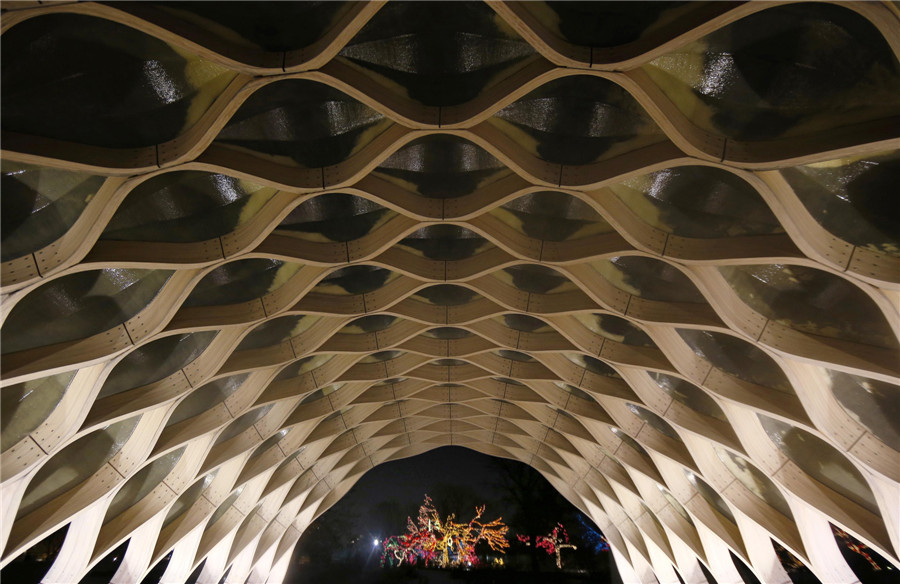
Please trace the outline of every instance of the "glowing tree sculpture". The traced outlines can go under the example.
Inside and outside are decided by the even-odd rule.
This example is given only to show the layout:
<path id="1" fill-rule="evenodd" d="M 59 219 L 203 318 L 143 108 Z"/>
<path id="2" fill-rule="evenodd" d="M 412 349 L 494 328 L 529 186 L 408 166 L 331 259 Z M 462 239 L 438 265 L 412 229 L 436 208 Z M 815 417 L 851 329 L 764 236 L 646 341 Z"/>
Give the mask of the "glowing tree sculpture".
<path id="1" fill-rule="evenodd" d="M 562 524 L 557 525 L 548 536 L 535 536 L 535 546 L 544 550 L 550 555 L 555 555 L 557 569 L 561 569 L 561 549 L 578 549 L 574 544 L 569 543 L 569 537 L 566 530 Z M 528 546 L 532 545 L 530 536 L 517 535 L 518 540 Z"/>
<path id="2" fill-rule="evenodd" d="M 456 523 L 454 513 L 442 521 L 430 498 L 426 495 L 415 522 L 408 517 L 406 534 L 387 538 L 384 543 L 384 551 L 381 564 L 398 565 L 417 562 L 420 557 L 427 563 L 435 562 L 442 567 L 464 564 L 471 565 L 478 563 L 475 547 L 480 541 L 485 541 L 494 552 L 504 553 L 508 545 L 506 534 L 509 528 L 503 524 L 501 517 L 487 523 L 480 521 L 486 507 L 478 507 L 474 518 L 467 523 Z"/>
<path id="3" fill-rule="evenodd" d="M 493 551 L 504 553 L 509 544 L 506 538 L 508 527 L 503 524 L 500 518 L 485 524 L 479 520 L 484 512 L 486 506 L 476 507 L 476 516 L 467 524 L 453 522 L 454 515 L 449 516 L 445 524 L 445 537 L 446 547 L 443 548 L 442 567 L 446 567 L 450 561 L 451 552 L 455 557 L 455 564 L 464 564 L 471 565 L 477 563 L 477 557 L 475 553 L 475 545 L 480 541 L 485 540 Z"/>
<path id="4" fill-rule="evenodd" d="M 843 530 L 832 525 L 832 532 L 843 541 L 849 550 L 854 552 L 860 555 L 867 560 L 873 571 L 881 571 L 882 567 L 872 556 L 869 552 L 869 548 L 863 543 L 858 541 Z"/>

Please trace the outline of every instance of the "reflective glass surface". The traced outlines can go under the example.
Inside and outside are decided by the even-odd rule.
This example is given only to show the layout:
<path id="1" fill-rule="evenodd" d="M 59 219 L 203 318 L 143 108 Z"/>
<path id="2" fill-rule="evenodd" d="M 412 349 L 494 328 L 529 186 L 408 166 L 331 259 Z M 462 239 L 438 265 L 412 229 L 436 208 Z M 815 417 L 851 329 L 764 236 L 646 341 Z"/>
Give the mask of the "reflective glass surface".
<path id="1" fill-rule="evenodd" d="M 683 112 L 699 124 L 737 140 L 755 141 L 815 132 L 855 122 L 896 115 L 900 106 L 900 65 L 884 38 L 870 22 L 850 9 L 823 3 L 802 3 L 776 7 L 750 15 L 655 60 L 643 67 Z"/>
<path id="2" fill-rule="evenodd" d="M 617 84 L 597 77 L 570 76 L 547 83 L 497 112 L 491 121 L 500 129 L 534 152 L 540 158 L 549 162 L 570 165 L 581 165 L 604 159 L 664 140 L 664 136 L 659 128 L 630 94 Z"/>
<path id="3" fill-rule="evenodd" d="M 677 236 L 693 238 L 715 238 L 782 233 L 783 228 L 757 191 L 748 183 L 731 172 L 710 166 L 679 166 L 632 178 L 609 187 L 635 214 L 652 226 Z"/>
<path id="4" fill-rule="evenodd" d="M 59 13 L 26 20 L 2 35 L 2 123 L 6 130 L 85 144 L 117 148 L 148 146 L 171 140 L 195 123 L 235 74 L 223 67 L 187 53 L 130 27 L 103 19 L 84 15 Z"/>
<path id="5" fill-rule="evenodd" d="M 92 476 L 122 448 L 130 437 L 138 423 L 140 416 L 135 416 L 95 431 L 75 441 L 61 450 L 45 463 L 29 482 L 18 511 L 17 519 L 28 514 L 57 497 L 65 493 Z"/>
<path id="6" fill-rule="evenodd" d="M 275 193 L 274 189 L 266 188 L 248 181 L 223 174 L 194 171 L 177 171 L 158 175 L 138 185 L 121 204 L 101 235 L 101 239 L 119 241 L 143 241 L 188 242 L 212 239 L 234 231 L 236 227 L 246 222 Z"/>
<path id="7" fill-rule="evenodd" d="M 37 288 L 14 307 L 5 322 L 0 336 L 3 354 L 84 338 L 116 327 L 142 311 L 153 299 L 171 275 L 171 271 L 161 270 L 108 268 L 99 270 L 85 271 L 63 276 Z"/>
<path id="8" fill-rule="evenodd" d="M 17 443 L 34 430 L 55 410 L 76 373 L 72 371 L 48 377 L 41 378 L 8 386 L 0 391 L 0 409 L 0 451 L 5 451 Z"/>
<path id="9" fill-rule="evenodd" d="M 383 7 L 341 51 L 339 55 L 389 87 L 399 86 L 413 100 L 429 106 L 451 106 L 471 100 L 534 52 L 533 48 L 508 27 L 497 20 L 493 11 L 483 2 L 392 2 Z"/>
<path id="10" fill-rule="evenodd" d="M 463 196 L 512 173 L 502 163 L 484 149 L 462 138 L 449 135 L 430 135 L 412 141 L 392 154 L 375 169 L 373 174 L 427 198 L 445 199 Z"/>
<path id="11" fill-rule="evenodd" d="M 876 515 L 880 515 L 875 498 L 864 477 L 845 456 L 823 440 L 806 431 L 771 417 L 757 414 L 771 441 L 789 458 L 806 473 L 824 485 Z"/>
<path id="12" fill-rule="evenodd" d="M 0 260 L 8 261 L 38 250 L 57 240 L 73 225 L 87 205 L 103 184 L 103 177 L 79 172 L 73 172 L 2 160 L 0 184 L 3 193 L 0 212 L 2 245 L 0 253 Z"/>
<path id="13" fill-rule="evenodd" d="M 896 151 L 873 155 L 852 157 L 783 169 L 782 174 L 813 217 L 829 232 L 855 245 L 894 256 L 900 255 L 900 218 L 897 214 L 895 201 L 891 194 L 900 177 L 900 154 Z"/>
<path id="14" fill-rule="evenodd" d="M 842 278 L 823 271 L 803 266 L 775 264 L 768 265 L 732 266 L 719 268 L 720 272 L 743 301 L 756 311 L 771 319 L 803 332 L 820 336 L 841 338 L 859 343 L 889 348 L 900 346 L 895 335 L 875 303 L 861 289 Z"/>
<path id="15" fill-rule="evenodd" d="M 383 115 L 349 96 L 324 84 L 303 80 L 290 79 L 269 84 L 259 89 L 245 101 L 216 138 L 216 142 L 231 148 L 266 157 L 284 164 L 312 168 L 333 165 L 343 161 L 386 128 L 389 123 Z"/>

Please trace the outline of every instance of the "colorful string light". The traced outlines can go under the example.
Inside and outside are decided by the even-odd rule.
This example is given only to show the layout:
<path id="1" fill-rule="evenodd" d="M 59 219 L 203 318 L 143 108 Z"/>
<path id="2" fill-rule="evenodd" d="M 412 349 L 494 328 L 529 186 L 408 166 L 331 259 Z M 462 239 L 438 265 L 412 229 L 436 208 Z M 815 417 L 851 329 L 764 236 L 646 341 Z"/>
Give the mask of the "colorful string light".
<path id="1" fill-rule="evenodd" d="M 554 528 L 551 533 L 546 536 L 535 536 L 535 547 L 543 549 L 549 555 L 555 555 L 556 565 L 558 569 L 562 569 L 561 554 L 561 549 L 568 549 L 576 550 L 578 547 L 570 543 L 568 534 L 564 526 L 559 522 Z M 531 545 L 531 536 L 517 535 L 518 540 L 527 546 Z"/>
<path id="2" fill-rule="evenodd" d="M 479 562 L 475 549 L 476 544 L 484 540 L 494 552 L 504 553 L 509 544 L 506 536 L 508 529 L 501 517 L 489 522 L 481 521 L 486 506 L 477 507 L 475 516 L 468 523 L 459 523 L 455 521 L 455 513 L 442 520 L 430 497 L 426 495 L 424 503 L 420 506 L 416 521 L 407 518 L 407 534 L 391 536 L 384 541 L 381 565 L 401 566 L 405 563 L 416 563 L 421 559 L 426 565 L 436 564 L 443 568 L 460 565 L 474 566 Z"/>

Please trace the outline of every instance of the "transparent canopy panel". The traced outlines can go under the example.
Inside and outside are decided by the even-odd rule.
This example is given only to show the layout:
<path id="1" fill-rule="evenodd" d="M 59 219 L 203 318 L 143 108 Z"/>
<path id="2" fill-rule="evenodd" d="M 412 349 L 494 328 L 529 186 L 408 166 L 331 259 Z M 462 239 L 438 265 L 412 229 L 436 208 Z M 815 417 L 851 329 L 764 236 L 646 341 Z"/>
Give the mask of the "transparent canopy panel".
<path id="1" fill-rule="evenodd" d="M 558 1 L 553 0 L 544 2 L 522 2 L 522 7 L 535 15 L 555 35 L 574 44 L 589 47 L 613 47 L 633 42 L 685 12 L 685 6 L 709 4 L 706 2 L 652 1 L 637 3 L 626 1 L 609 1 L 600 3 L 573 1 Z"/>
<path id="2" fill-rule="evenodd" d="M 900 427 L 897 422 L 900 417 L 900 386 L 891 383 L 827 369 L 832 391 L 840 404 L 851 416 L 883 442 L 896 451 L 900 451 Z"/>
<path id="3" fill-rule="evenodd" d="M 811 477 L 825 486 L 874 514 L 880 517 L 880 511 L 871 489 L 860 471 L 842 454 L 830 444 L 808 432 L 777 419 L 761 414 L 757 414 L 771 441 L 792 461 Z"/>
<path id="4" fill-rule="evenodd" d="M 765 317 L 806 333 L 819 336 L 839 338 L 859 343 L 893 349 L 900 347 L 894 333 L 883 314 L 872 299 L 857 286 L 840 277 L 818 269 L 795 265 L 774 264 L 719 267 L 719 271 L 737 294 L 745 303 Z"/>
<path id="5" fill-rule="evenodd" d="M 148 306 L 174 272 L 166 270 L 106 268 L 99 270 L 83 271 L 60 277 L 38 287 L 14 306 L 4 324 L 0 337 L 4 354 L 85 338 L 111 329 L 127 321 Z"/>
<path id="6" fill-rule="evenodd" d="M 4 195 L 0 201 L 0 239 L 0 260 L 7 261 L 38 251 L 62 237 L 80 216 L 87 205 L 104 183 L 103 177 L 81 172 L 75 172 L 3 160 L 0 164 L 0 186 Z"/>
<path id="7" fill-rule="evenodd" d="M 253 452 L 249 458 L 254 458 L 262 454 L 267 450 L 271 448 L 278 443 L 281 439 L 285 437 L 290 430 L 288 429 L 282 429 L 263 441 Z"/>
<path id="8" fill-rule="evenodd" d="M 275 381 L 279 381 L 300 376 L 321 366 L 328 362 L 334 356 L 331 354 L 321 354 L 301 358 L 295 361 L 286 367 L 276 376 Z"/>
<path id="9" fill-rule="evenodd" d="M 624 443 L 635 451 L 653 467 L 652 459 L 644 447 L 629 435 L 620 429 L 615 427 L 610 427 L 610 431 Z"/>
<path id="10" fill-rule="evenodd" d="M 595 313 L 591 314 L 580 313 L 575 316 L 581 324 L 593 332 L 613 341 L 629 345 L 645 347 L 656 347 L 656 345 L 646 333 L 626 319 L 612 315 Z"/>
<path id="11" fill-rule="evenodd" d="M 900 151 L 858 156 L 787 168 L 780 171 L 813 217 L 828 231 L 851 244 L 874 251 L 896 256 L 900 255 L 900 220 L 893 191 L 900 178 Z"/>
<path id="12" fill-rule="evenodd" d="M 437 134 L 418 138 L 407 144 L 389 156 L 371 174 L 427 198 L 444 199 L 464 196 L 513 173 L 503 163 L 481 147 L 457 136 Z"/>
<path id="13" fill-rule="evenodd" d="M 391 122 L 381 114 L 366 105 L 330 86 L 307 80 L 289 79 L 268 84 L 254 92 L 234 114 L 216 138 L 215 143 L 255 155 L 259 155 L 286 165 L 315 168 L 338 164 L 356 152 L 388 127 Z"/>
<path id="14" fill-rule="evenodd" d="M 359 360 L 359 363 L 378 363 L 398 358 L 406 354 L 406 352 L 397 350 L 388 350 L 386 351 L 381 351 L 373 353 L 364 357 Z M 463 365 L 463 362 L 458 363 Z"/>
<path id="15" fill-rule="evenodd" d="M 489 121 L 542 160 L 565 165 L 582 165 L 605 159 L 663 141 L 665 135 L 636 100 L 625 89 L 609 80 L 591 76 L 570 76 L 548 82 L 497 112 Z"/>
<path id="16" fill-rule="evenodd" d="M 75 370 L 7 386 L 0 391 L 0 452 L 4 452 L 38 428 L 56 408 L 76 374 Z"/>
<path id="17" fill-rule="evenodd" d="M 395 212 L 363 197 L 342 193 L 332 193 L 317 196 L 303 202 L 290 213 L 276 228 L 275 233 L 289 235 L 313 241 L 324 241 L 347 242 L 362 238 L 371 232 L 390 218 L 397 216 Z"/>
<path id="18" fill-rule="evenodd" d="M 134 416 L 130 418 L 105 427 L 86 435 L 65 447 L 50 458 L 30 480 L 16 516 L 18 520 L 57 497 L 69 491 L 92 476 L 122 448 L 131 436 L 141 416 Z"/>
<path id="19" fill-rule="evenodd" d="M 132 190 L 118 208 L 101 235 L 101 240 L 116 241 L 133 241 L 190 242 L 212 239 L 228 234 L 254 216 L 257 209 L 275 194 L 275 190 L 243 179 L 223 174 L 197 171 L 175 171 L 158 175 L 143 182 Z"/>
<path id="20" fill-rule="evenodd" d="M 193 289 L 184 303 L 184 307 L 225 305 L 251 301 L 277 289 L 291 276 L 302 268 L 300 264 L 278 260 L 259 258 L 233 261 L 220 266 L 207 274 Z"/>
<path id="21" fill-rule="evenodd" d="M 200 497 L 216 476 L 219 470 L 219 468 L 206 475 L 198 479 L 178 497 L 167 513 L 162 525 L 162 530 L 189 510 Z"/>
<path id="22" fill-rule="evenodd" d="M 272 408 L 274 404 L 270 404 L 253 409 L 242 415 L 229 424 L 218 436 L 212 446 L 216 446 L 225 442 L 237 436 L 252 426 L 263 418 Z"/>
<path id="23" fill-rule="evenodd" d="M 311 392 L 305 396 L 300 400 L 299 405 L 307 404 L 318 401 L 326 396 L 324 391 L 320 389 Z M 254 457 L 257 453 L 261 453 L 260 449 L 267 444 L 264 441 L 264 443 L 260 445 L 254 453 Z M 278 437 L 277 433 L 276 435 L 266 440 L 267 442 L 273 438 Z"/>
<path id="24" fill-rule="evenodd" d="M 431 260 L 444 261 L 456 261 L 465 259 L 478 254 L 493 246 L 493 244 L 478 234 L 464 227 L 450 224 L 442 224 L 424 227 L 408 235 L 396 245 Z"/>
<path id="25" fill-rule="evenodd" d="M 656 514 L 647 506 L 648 505 L 641 500 L 641 506 L 644 511 L 644 516 L 649 517 L 655 528 L 658 534 L 662 534 L 664 542 L 668 543 L 668 536 L 666 535 L 666 531 L 663 526 Z"/>
<path id="26" fill-rule="evenodd" d="M 762 350 L 748 342 L 731 335 L 717 332 L 691 329 L 677 329 L 679 336 L 690 346 L 694 353 L 710 362 L 713 366 L 737 378 L 787 394 L 795 394 L 793 388 L 783 371 L 771 357 Z"/>
<path id="27" fill-rule="evenodd" d="M 217 507 L 216 511 L 212 514 L 207 523 L 207 530 L 222 518 L 231 507 L 243 491 L 246 485 L 247 484 L 240 486 L 233 492 Z M 227 573 L 223 577 L 227 577 Z"/>
<path id="28" fill-rule="evenodd" d="M 590 264 L 611 284 L 627 293 L 651 300 L 667 302 L 706 303 L 706 299 L 686 275 L 668 262 L 640 256 L 619 256 L 594 262 Z"/>
<path id="29" fill-rule="evenodd" d="M 579 388 L 572 385 L 561 382 L 554 382 L 554 385 L 575 396 L 581 399 L 589 402 L 596 403 L 596 400 L 587 392 Z"/>
<path id="30" fill-rule="evenodd" d="M 173 139 L 195 123 L 236 74 L 232 71 L 171 46 L 138 30 L 104 19 L 78 14 L 56 13 L 23 21 L 3 34 L 2 80 L 2 122 L 4 130 L 84 144 L 116 148 L 131 148 L 155 145 Z"/>
<path id="31" fill-rule="evenodd" d="M 240 388 L 249 375 L 247 373 L 220 378 L 205 384 L 192 392 L 179 403 L 167 421 L 166 426 L 173 425 L 206 412 L 224 401 Z"/>
<path id="32" fill-rule="evenodd" d="M 117 492 L 107 509 L 104 524 L 117 517 L 124 512 L 139 503 L 146 497 L 169 475 L 184 453 L 186 447 L 181 447 L 160 457 L 137 471 Z"/>
<path id="33" fill-rule="evenodd" d="M 283 316 L 265 322 L 255 327 L 241 342 L 235 350 L 236 352 L 273 346 L 293 337 L 298 336 L 318 320 L 315 316 Z"/>
<path id="34" fill-rule="evenodd" d="M 698 125 L 733 139 L 744 141 L 769 140 L 787 136 L 810 135 L 859 122 L 896 117 L 900 111 L 900 66 L 889 45 L 873 24 L 853 10 L 830 4 L 806 2 L 779 6 L 754 13 L 712 33 L 653 60 L 642 67 L 683 113 Z"/>
<path id="35" fill-rule="evenodd" d="M 695 525 L 691 517 L 680 503 L 669 490 L 657 484 L 657 488 L 662 494 L 670 505 L 675 509 L 677 513 L 691 525 Z"/>
<path id="36" fill-rule="evenodd" d="M 524 314 L 506 314 L 501 317 L 492 319 L 502 323 L 509 328 L 523 332 L 539 333 L 552 332 L 554 329 L 544 321 L 538 318 Z"/>
<path id="37" fill-rule="evenodd" d="M 491 214 L 506 222 L 518 231 L 531 238 L 555 242 L 580 239 L 588 236 L 615 232 L 614 228 L 596 211 L 585 202 L 569 194 L 552 191 L 540 191 L 522 196 L 492 210 Z"/>
<path id="38" fill-rule="evenodd" d="M 349 267 L 336 269 L 318 283 L 314 289 L 317 293 L 337 295 L 347 295 L 364 294 L 379 289 L 400 275 L 387 269 L 370 265 L 355 265 Z"/>
<path id="39" fill-rule="evenodd" d="M 397 384 L 405 382 L 409 378 L 401 377 L 397 377 L 395 378 L 391 378 L 380 380 L 370 386 L 370 389 L 373 388 L 388 386 Z"/>
<path id="40" fill-rule="evenodd" d="M 450 306 L 466 304 L 480 297 L 478 293 L 468 288 L 462 286 L 450 284 L 437 284 L 419 290 L 413 297 L 424 301 L 430 304 L 442 306 Z"/>
<path id="41" fill-rule="evenodd" d="M 343 334 L 363 334 L 376 332 L 385 330 L 392 326 L 399 318 L 391 315 L 370 315 L 357 318 L 345 325 L 339 332 Z"/>
<path id="42" fill-rule="evenodd" d="M 551 267 L 534 264 L 521 264 L 505 268 L 495 275 L 520 290 L 535 294 L 557 294 L 578 289 L 567 277 Z"/>
<path id="43" fill-rule="evenodd" d="M 518 351 L 502 349 L 495 352 L 496 355 L 504 359 L 521 362 L 536 362 L 536 359 L 530 355 Z"/>
<path id="44" fill-rule="evenodd" d="M 719 447 L 715 447 L 716 454 L 719 459 L 742 485 L 759 498 L 788 518 L 793 520 L 793 515 L 785 498 L 773 481 L 745 458 L 730 451 Z"/>
<path id="45" fill-rule="evenodd" d="M 345 59 L 381 84 L 418 102 L 430 106 L 451 106 L 469 101 L 513 71 L 535 52 L 533 48 L 501 21 L 487 5 L 481 2 L 401 2 L 389 3 L 378 11 L 339 53 L 341 59 Z"/>
<path id="46" fill-rule="evenodd" d="M 630 178 L 608 186 L 636 215 L 652 226 L 677 236 L 700 239 L 783 233 L 784 229 L 758 192 L 748 183 L 731 172 L 713 166 L 678 166 Z"/>
<path id="47" fill-rule="evenodd" d="M 676 401 L 701 415 L 709 417 L 722 422 L 727 422 L 727 418 L 718 403 L 702 389 L 689 382 L 674 376 L 656 372 L 649 372 L 650 376 L 667 395 Z"/>
<path id="48" fill-rule="evenodd" d="M 432 364 L 443 367 L 451 367 L 467 365 L 468 363 L 467 361 L 460 359 L 438 359 L 431 361 Z M 371 362 L 377 362 L 384 359 L 378 359 Z"/>
<path id="49" fill-rule="evenodd" d="M 627 406 L 631 412 L 654 429 L 663 434 L 669 438 L 683 444 L 682 439 L 674 428 L 660 416 L 641 406 L 631 403 L 626 403 Z"/>
<path id="50" fill-rule="evenodd" d="M 174 373 L 196 359 L 206 349 L 216 336 L 216 330 L 168 336 L 136 348 L 117 364 L 104 383 L 97 397 L 99 399 L 110 396 L 158 381 Z"/>
<path id="51" fill-rule="evenodd" d="M 621 375 L 612 367 L 605 362 L 590 356 L 579 353 L 564 352 L 564 356 L 572 362 L 592 373 L 608 377 L 621 378 Z"/>
<path id="52" fill-rule="evenodd" d="M 336 1 L 276 2 L 230 1 L 219 6 L 203 1 L 175 1 L 153 2 L 153 6 L 160 8 L 209 34 L 220 36 L 225 40 L 239 45 L 271 52 L 293 51 L 310 46 L 332 28 L 339 18 L 347 13 L 354 3 Z"/>
<path id="53" fill-rule="evenodd" d="M 684 475 L 692 485 L 710 505 L 714 508 L 725 518 L 732 523 L 737 523 L 731 509 L 721 496 L 717 493 L 715 489 L 698 475 L 689 469 L 683 468 Z"/>

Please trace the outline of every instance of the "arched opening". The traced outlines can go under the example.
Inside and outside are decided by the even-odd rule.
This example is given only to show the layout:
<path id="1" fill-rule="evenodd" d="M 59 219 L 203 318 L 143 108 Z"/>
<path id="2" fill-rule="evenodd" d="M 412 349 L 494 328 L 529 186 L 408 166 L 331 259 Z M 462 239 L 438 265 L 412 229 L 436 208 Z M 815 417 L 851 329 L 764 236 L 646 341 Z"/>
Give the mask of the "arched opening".
<path id="1" fill-rule="evenodd" d="M 578 573 L 602 581 L 618 582 L 609 547 L 602 533 L 584 513 L 567 500 L 535 469 L 521 462 L 489 456 L 466 448 L 450 446 L 435 449 L 421 455 L 384 463 L 368 472 L 336 503 L 310 524 L 296 546 L 285 581 L 310 583 L 349 580 L 357 573 L 373 578 L 404 571 L 425 575 L 441 570 L 439 562 L 411 554 L 401 562 L 396 562 L 385 542 L 408 533 L 407 520 L 415 523 L 426 494 L 443 522 L 452 515 L 456 522 L 465 523 L 476 514 L 476 508 L 485 506 L 481 521 L 500 520 L 507 529 L 504 538 L 509 546 L 497 551 L 480 541 L 474 545 L 475 557 L 460 562 L 452 551 L 448 570 L 477 569 L 494 574 L 485 577 L 515 577 L 518 582 L 542 582 L 561 575 Z"/>

